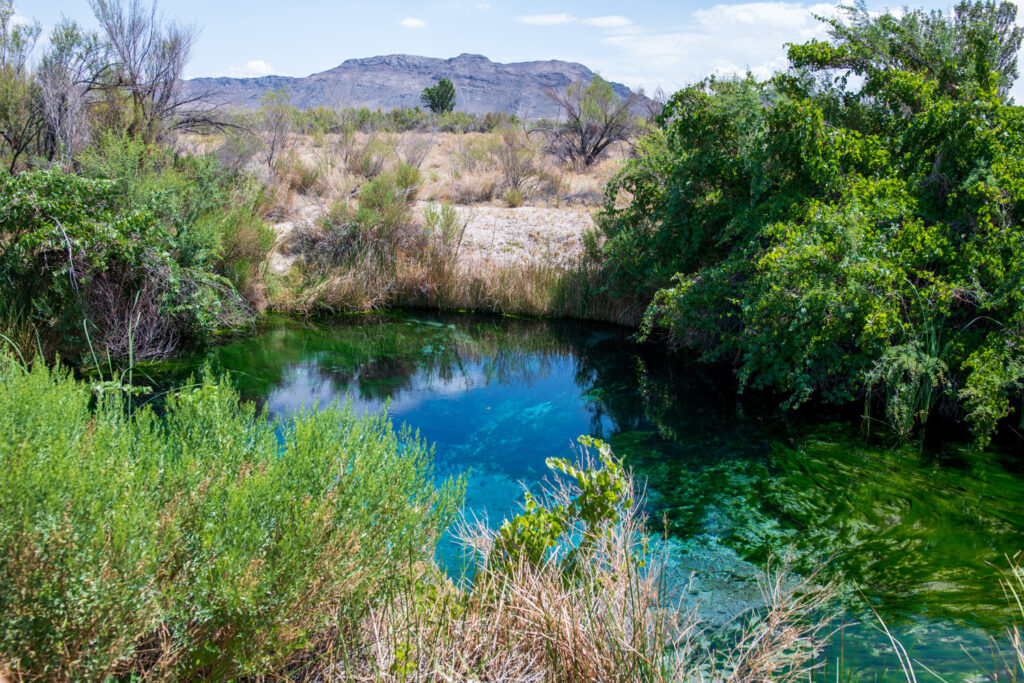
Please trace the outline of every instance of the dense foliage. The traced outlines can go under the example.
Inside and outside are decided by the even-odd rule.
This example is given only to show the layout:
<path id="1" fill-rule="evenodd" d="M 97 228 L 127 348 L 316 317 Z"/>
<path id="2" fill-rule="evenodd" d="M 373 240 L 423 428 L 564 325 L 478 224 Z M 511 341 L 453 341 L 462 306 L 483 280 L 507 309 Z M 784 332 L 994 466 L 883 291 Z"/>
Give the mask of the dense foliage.
<path id="1" fill-rule="evenodd" d="M 302 413 L 288 425 L 278 425 L 239 400 L 229 385 L 208 379 L 168 396 L 163 417 L 147 407 L 128 412 L 119 392 L 94 394 L 94 388 L 38 363 L 29 371 L 0 355 L 0 552 L 6 560 L 0 564 L 0 658 L 17 676 L 98 680 L 106 674 L 147 671 L 158 676 L 227 678 L 278 668 L 296 650 L 327 629 L 356 624 L 368 608 L 386 598 L 415 561 L 430 560 L 434 542 L 460 505 L 460 482 L 435 486 L 429 448 L 407 432 L 396 433 L 385 416 L 358 417 L 347 406 Z"/>
<path id="2" fill-rule="evenodd" d="M 883 401 L 888 422 L 901 434 L 909 435 L 937 406 L 966 418 L 982 442 L 1020 400 L 1024 378 L 1024 235 L 1020 223 L 1024 201 L 1024 110 L 1007 101 L 1007 87 L 1017 77 L 1016 57 L 1024 30 L 1014 26 L 1015 8 L 1011 3 L 962 2 L 952 15 L 919 11 L 873 17 L 863 8 L 851 9 L 845 21 L 831 21 L 831 40 L 789 47 L 790 70 L 762 84 L 751 79 L 708 80 L 674 94 L 659 120 L 660 126 L 641 143 L 639 156 L 611 183 L 601 224 L 608 238 L 604 248 L 613 288 L 648 300 L 647 323 L 669 329 L 679 343 L 697 350 L 705 360 L 734 363 L 743 386 L 779 390 L 792 407 L 813 398 L 843 403 L 865 396 Z"/>
<path id="3" fill-rule="evenodd" d="M 222 327 L 245 323 L 249 311 L 235 287 L 244 287 L 253 267 L 262 262 L 270 245 L 267 232 L 256 214 L 253 196 L 240 206 L 234 205 L 240 198 L 234 179 L 222 175 L 211 158 L 179 158 L 169 151 L 122 138 L 109 138 L 95 151 L 81 156 L 82 175 L 66 174 L 56 169 L 0 175 L 0 292 L 6 315 L 15 315 L 37 336 L 32 345 L 60 349 L 67 355 L 84 354 L 91 341 L 96 350 L 117 355 L 163 355 L 189 340 L 203 337 Z"/>
<path id="4" fill-rule="evenodd" d="M 49 361 L 58 353 L 71 362 L 101 356 L 161 356 L 223 328 L 248 322 L 252 303 L 259 305 L 264 264 L 274 236 L 261 219 L 267 204 L 253 182 L 210 155 L 192 156 L 166 145 L 173 135 L 213 121 L 180 95 L 180 77 L 196 34 L 193 29 L 168 21 L 139 2 L 97 0 L 91 3 L 99 30 L 96 34 L 67 19 L 53 27 L 43 45 L 41 25 L 18 19 L 10 0 L 0 0 L 0 159 L 6 170 L 0 175 L 0 336 L 24 356 L 40 351 Z"/>

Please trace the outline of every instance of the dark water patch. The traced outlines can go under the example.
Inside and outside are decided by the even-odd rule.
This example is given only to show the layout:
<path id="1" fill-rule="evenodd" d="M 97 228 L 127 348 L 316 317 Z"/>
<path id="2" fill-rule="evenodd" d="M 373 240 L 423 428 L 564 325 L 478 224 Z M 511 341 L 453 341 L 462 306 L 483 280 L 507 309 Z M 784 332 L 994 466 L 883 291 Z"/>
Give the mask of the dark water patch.
<path id="1" fill-rule="evenodd" d="M 730 380 L 631 343 L 625 330 L 596 325 L 474 316 L 433 316 L 396 313 L 354 317 L 325 324 L 281 321 L 255 335 L 149 369 L 157 384 L 173 387 L 204 368 L 231 373 L 243 397 L 264 406 L 271 415 L 285 417 L 302 407 L 348 397 L 360 410 L 377 411 L 387 404 L 394 421 L 409 424 L 435 445 L 438 475 L 468 472 L 467 511 L 495 522 L 516 511 L 523 485 L 535 488 L 546 474 L 545 458 L 570 455 L 575 437 L 589 433 L 605 439 L 648 485 L 653 527 L 667 529 L 671 593 L 716 625 L 759 603 L 754 577 L 770 555 L 788 554 L 799 571 L 818 569 L 846 578 L 848 621 L 831 641 L 829 669 L 854 667 L 870 680 L 899 669 L 864 600 L 870 602 L 916 658 L 951 681 L 981 673 L 991 661 L 990 638 L 1000 638 L 1012 616 L 997 580 L 1008 555 L 1024 548 L 1024 479 L 1004 453 L 975 453 L 947 443 L 938 448 L 894 447 L 861 438 L 850 423 L 800 423 L 777 411 L 738 402 Z"/>

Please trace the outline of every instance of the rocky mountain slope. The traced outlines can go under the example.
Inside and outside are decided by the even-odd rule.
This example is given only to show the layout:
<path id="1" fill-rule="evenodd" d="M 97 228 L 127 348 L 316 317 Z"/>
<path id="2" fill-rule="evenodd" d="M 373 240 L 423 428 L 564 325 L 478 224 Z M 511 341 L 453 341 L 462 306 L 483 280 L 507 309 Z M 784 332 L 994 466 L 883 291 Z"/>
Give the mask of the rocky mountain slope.
<path id="1" fill-rule="evenodd" d="M 348 60 L 335 68 L 303 78 L 272 76 L 253 78 L 198 78 L 184 82 L 187 95 L 207 94 L 210 104 L 232 107 L 258 107 L 265 93 L 281 88 L 288 92 L 294 105 L 303 108 L 321 105 L 391 109 L 418 106 L 423 88 L 432 85 L 442 78 L 449 78 L 455 86 L 458 110 L 473 113 L 503 111 L 529 119 L 558 117 L 559 108 L 543 94 L 546 88 L 563 89 L 574 81 L 588 82 L 595 73 L 582 64 L 555 60 L 503 64 L 494 62 L 481 55 L 465 54 L 449 59 L 439 59 L 400 54 Z M 627 97 L 630 89 L 620 84 L 613 84 L 618 95 Z"/>

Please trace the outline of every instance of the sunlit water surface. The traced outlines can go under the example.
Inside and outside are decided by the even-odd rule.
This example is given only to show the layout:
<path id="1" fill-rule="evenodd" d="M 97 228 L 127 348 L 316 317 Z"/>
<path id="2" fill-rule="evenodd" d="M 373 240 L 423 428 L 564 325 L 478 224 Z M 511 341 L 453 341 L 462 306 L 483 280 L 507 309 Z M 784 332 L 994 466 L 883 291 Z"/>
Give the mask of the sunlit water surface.
<path id="1" fill-rule="evenodd" d="M 633 346 L 626 331 L 604 326 L 472 316 L 389 314 L 348 318 L 326 324 L 287 322 L 269 324 L 256 335 L 151 369 L 161 385 L 179 383 L 205 366 L 230 373 L 244 398 L 265 406 L 271 415 L 284 419 L 302 407 L 349 398 L 358 410 L 379 411 L 387 404 L 394 422 L 408 424 L 436 446 L 435 467 L 439 477 L 467 473 L 466 513 L 497 523 L 517 510 L 524 487 L 537 487 L 547 472 L 545 458 L 572 455 L 575 438 L 587 433 L 606 439 L 648 487 L 648 505 L 655 529 L 667 529 L 670 595 L 715 626 L 760 603 L 755 577 L 770 555 L 788 552 L 803 573 L 818 567 L 841 572 L 851 595 L 850 620 L 832 637 L 823 678 L 901 679 L 898 662 L 861 601 L 868 599 L 915 660 L 950 681 L 998 670 L 993 653 L 1011 617 L 997 577 L 1008 556 L 1024 547 L 1024 479 L 996 454 L 971 454 L 960 446 L 936 451 L 868 445 L 850 425 L 788 426 L 770 414 L 745 415 L 732 387 L 707 375 L 702 367 L 681 367 L 663 355 Z M 450 547 L 441 559 L 453 564 Z M 931 676 L 919 666 L 920 680 Z"/>

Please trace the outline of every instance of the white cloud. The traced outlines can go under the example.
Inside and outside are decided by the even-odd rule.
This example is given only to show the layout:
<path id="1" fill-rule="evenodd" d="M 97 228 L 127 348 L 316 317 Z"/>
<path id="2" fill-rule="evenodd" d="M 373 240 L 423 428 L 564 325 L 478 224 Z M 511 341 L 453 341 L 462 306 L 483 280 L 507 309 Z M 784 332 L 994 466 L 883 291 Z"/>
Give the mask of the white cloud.
<path id="1" fill-rule="evenodd" d="M 632 25 L 632 21 L 627 18 L 620 15 L 603 16 L 582 19 L 582 23 L 591 26 L 608 29 L 628 27 Z"/>
<path id="2" fill-rule="evenodd" d="M 567 13 L 527 15 L 516 18 L 519 23 L 537 26 L 549 26 L 575 24 L 581 24 L 602 29 L 606 31 L 620 32 L 635 28 L 631 20 L 621 15 L 611 15 L 583 18 L 579 18 Z"/>
<path id="3" fill-rule="evenodd" d="M 227 75 L 238 78 L 257 77 L 270 75 L 274 73 L 274 68 L 268 63 L 262 60 L 251 60 L 246 63 L 244 67 L 231 67 Z"/>
<path id="4" fill-rule="evenodd" d="M 424 20 L 414 17 L 407 17 L 398 22 L 403 26 L 409 28 L 423 28 L 426 24 Z"/>
<path id="5" fill-rule="evenodd" d="M 777 1 L 766 1 L 716 5 L 694 11 L 684 24 L 660 30 L 634 26 L 619 27 L 633 30 L 609 31 L 601 41 L 611 49 L 604 64 L 597 60 L 592 66 L 600 70 L 607 78 L 650 89 L 659 85 L 672 90 L 710 75 L 744 74 L 748 69 L 755 77 L 763 79 L 787 65 L 785 43 L 797 43 L 827 36 L 825 25 L 813 15 L 833 16 L 837 9 L 833 4 Z"/>
<path id="6" fill-rule="evenodd" d="M 573 23 L 577 21 L 576 17 L 566 13 L 561 13 L 557 14 L 545 14 L 521 16 L 517 18 L 518 22 L 531 25 L 542 26 L 560 25 Z"/>
<path id="7" fill-rule="evenodd" d="M 474 3 L 475 8 L 482 11 L 491 9 L 493 3 L 489 0 L 480 0 Z"/>
<path id="8" fill-rule="evenodd" d="M 12 26 L 19 26 L 17 25 L 29 26 L 34 23 L 31 19 L 21 14 L 16 10 L 15 10 L 10 20 Z"/>

